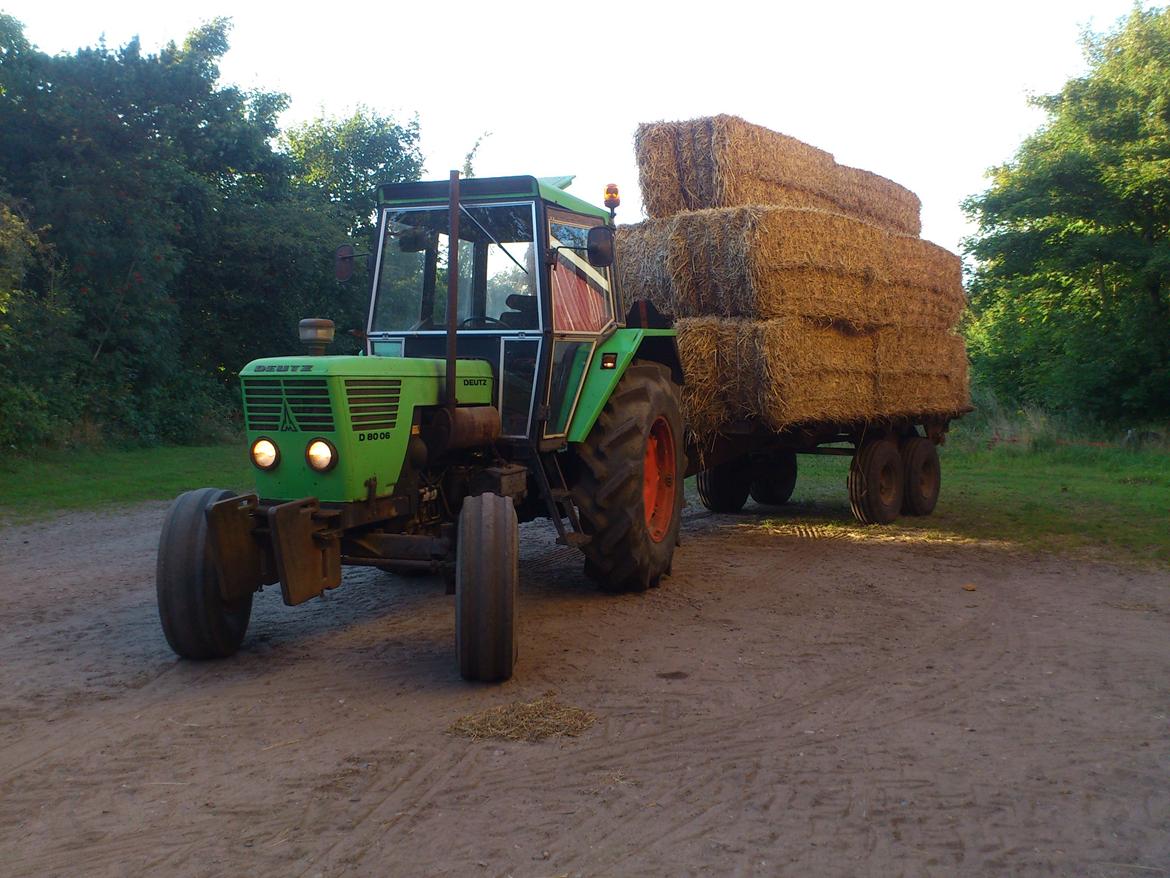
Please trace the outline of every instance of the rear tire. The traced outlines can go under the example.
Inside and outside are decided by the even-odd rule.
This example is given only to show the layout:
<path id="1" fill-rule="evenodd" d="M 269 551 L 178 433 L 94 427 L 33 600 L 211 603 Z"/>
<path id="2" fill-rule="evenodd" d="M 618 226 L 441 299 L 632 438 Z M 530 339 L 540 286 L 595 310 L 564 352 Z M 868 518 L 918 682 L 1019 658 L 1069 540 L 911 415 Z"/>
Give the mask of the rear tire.
<path id="1" fill-rule="evenodd" d="M 941 486 L 941 467 L 936 446 L 930 439 L 918 436 L 914 436 L 903 441 L 900 449 L 905 473 L 905 482 L 902 512 L 909 515 L 924 516 L 931 514 L 936 506 Z"/>
<path id="2" fill-rule="evenodd" d="M 854 457 L 850 469 L 847 483 L 852 511 L 857 520 L 864 524 L 889 524 L 896 520 L 902 507 L 905 479 L 902 458 L 897 445 L 893 441 L 882 439 L 864 444 Z"/>
<path id="3" fill-rule="evenodd" d="M 571 492 L 585 533 L 592 538 L 583 548 L 586 558 L 585 573 L 609 592 L 642 591 L 659 583 L 660 577 L 669 573 L 678 535 L 683 496 L 683 433 L 679 387 L 673 383 L 669 368 L 656 362 L 637 361 L 626 370 L 586 440 L 575 448 L 580 465 Z"/>
<path id="4" fill-rule="evenodd" d="M 236 495 L 231 491 L 209 487 L 181 494 L 170 506 L 161 531 L 156 570 L 156 590 L 160 619 L 166 640 L 176 654 L 183 658 L 199 660 L 228 657 L 237 651 L 246 633 L 252 606 L 252 594 L 230 603 L 224 601 L 209 550 L 206 511 L 214 503 Z"/>
<path id="5" fill-rule="evenodd" d="M 457 541 L 456 582 L 456 653 L 461 676 L 468 681 L 498 682 L 511 678 L 518 655 L 517 624 L 518 598 L 518 523 L 512 499 L 495 494 L 487 493 L 465 498 L 460 514 Z"/>
<path id="6" fill-rule="evenodd" d="M 741 511 L 746 502 L 752 486 L 752 473 L 746 458 L 740 458 L 699 472 L 696 479 L 700 502 L 710 511 L 718 513 L 736 513 Z"/>
<path id="7" fill-rule="evenodd" d="M 790 450 L 783 450 L 771 454 L 758 465 L 750 489 L 751 497 L 759 504 L 777 506 L 785 505 L 791 497 L 797 480 L 797 454 Z"/>

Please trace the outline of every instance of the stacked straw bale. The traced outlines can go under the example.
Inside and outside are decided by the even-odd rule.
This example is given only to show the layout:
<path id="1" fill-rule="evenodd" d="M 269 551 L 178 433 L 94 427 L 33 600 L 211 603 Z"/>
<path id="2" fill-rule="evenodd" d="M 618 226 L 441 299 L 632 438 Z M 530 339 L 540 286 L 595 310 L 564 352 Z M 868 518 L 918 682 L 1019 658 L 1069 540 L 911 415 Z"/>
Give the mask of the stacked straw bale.
<path id="1" fill-rule="evenodd" d="M 954 415 L 968 408 L 967 359 L 963 340 L 953 332 L 966 303 L 958 257 L 918 237 L 920 203 L 914 194 L 883 178 L 837 164 L 829 153 L 734 117 L 722 116 L 688 122 L 641 125 L 635 138 L 644 201 L 651 220 L 619 229 L 620 285 L 628 302 L 644 298 L 675 318 L 685 380 L 683 402 L 688 425 L 702 438 L 742 419 L 758 419 L 774 430 L 814 422 L 849 423 L 902 416 Z"/>
<path id="2" fill-rule="evenodd" d="M 875 333 L 875 373 L 878 379 L 878 393 L 884 415 L 932 414 L 945 415 L 963 411 L 969 407 L 968 359 L 963 338 L 952 332 L 925 332 L 903 327 L 887 327 Z"/>
<path id="3" fill-rule="evenodd" d="M 799 317 L 764 320 L 740 320 L 712 317 L 696 317 L 677 320 L 679 348 L 686 381 L 683 400 L 687 423 L 700 436 L 709 435 L 740 419 L 758 419 L 777 431 L 796 424 L 822 422 L 849 423 L 901 416 L 952 415 L 968 406 L 966 353 L 962 338 L 949 332 L 930 333 L 924 346 L 922 331 L 896 327 L 856 331 Z"/>
<path id="4" fill-rule="evenodd" d="M 930 242 L 889 232 L 853 218 L 817 210 L 756 206 L 692 211 L 619 229 L 621 286 L 633 298 L 647 298 L 663 311 L 680 317 L 715 316 L 761 319 L 798 316 L 841 323 L 859 329 L 895 324 L 947 329 L 955 324 L 965 304 L 959 258 Z"/>
<path id="5" fill-rule="evenodd" d="M 832 155 L 800 141 L 726 114 L 683 122 L 664 122 L 639 125 L 634 140 L 644 204 L 650 217 L 663 218 L 685 210 L 763 204 L 820 209 L 853 216 L 892 231 L 917 236 L 921 231 L 919 199 L 910 191 L 878 175 L 836 163 Z"/>

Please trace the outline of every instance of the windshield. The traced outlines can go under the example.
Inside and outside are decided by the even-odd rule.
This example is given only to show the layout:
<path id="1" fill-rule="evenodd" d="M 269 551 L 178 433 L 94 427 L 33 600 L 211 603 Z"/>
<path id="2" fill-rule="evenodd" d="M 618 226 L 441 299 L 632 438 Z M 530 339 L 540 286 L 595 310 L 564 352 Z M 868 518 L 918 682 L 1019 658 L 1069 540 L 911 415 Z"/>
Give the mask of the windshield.
<path id="1" fill-rule="evenodd" d="M 459 278 L 458 326 L 465 329 L 539 329 L 534 238 L 534 208 L 531 202 L 505 205 L 461 205 L 458 264 Z M 446 329 L 448 241 L 448 209 L 440 208 L 386 210 L 372 332 Z"/>

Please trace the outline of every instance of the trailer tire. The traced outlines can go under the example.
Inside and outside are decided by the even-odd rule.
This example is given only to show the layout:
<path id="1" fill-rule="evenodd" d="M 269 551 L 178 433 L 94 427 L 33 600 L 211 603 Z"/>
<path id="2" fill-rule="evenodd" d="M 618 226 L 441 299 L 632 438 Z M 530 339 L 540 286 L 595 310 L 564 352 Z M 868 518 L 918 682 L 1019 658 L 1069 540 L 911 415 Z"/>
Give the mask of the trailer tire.
<path id="1" fill-rule="evenodd" d="M 461 676 L 468 681 L 497 682 L 511 678 L 518 655 L 517 621 L 518 609 L 518 521 L 511 498 L 490 493 L 465 498 L 460 512 L 458 529 L 455 594 L 456 604 L 456 654 Z"/>
<path id="2" fill-rule="evenodd" d="M 909 515 L 924 516 L 931 514 L 936 506 L 941 486 L 941 467 L 936 446 L 930 439 L 914 435 L 904 440 L 900 448 L 905 474 L 905 482 L 902 512 Z"/>
<path id="3" fill-rule="evenodd" d="M 229 603 L 221 596 L 218 578 L 209 552 L 206 510 L 216 502 L 235 496 L 235 492 L 213 488 L 204 488 L 182 494 L 174 500 L 165 518 L 160 536 L 156 570 L 156 593 L 160 619 L 165 637 L 174 652 L 182 658 L 198 660 L 229 657 L 237 651 L 246 633 L 252 608 L 252 594 Z"/>
<path id="4" fill-rule="evenodd" d="M 793 492 L 797 478 L 797 454 L 789 449 L 771 454 L 756 467 L 754 479 L 751 484 L 750 493 L 753 500 L 762 505 L 782 506 L 788 502 Z"/>
<path id="5" fill-rule="evenodd" d="M 889 524 L 896 520 L 902 507 L 905 484 L 905 478 L 902 458 L 897 445 L 888 438 L 864 443 L 856 453 L 851 464 L 847 482 L 852 512 L 858 521 L 864 524 Z"/>
<path id="6" fill-rule="evenodd" d="M 752 471 L 746 459 L 738 459 L 698 472 L 696 481 L 700 502 L 710 511 L 718 513 L 736 513 L 741 511 L 746 502 L 752 487 Z"/>
<path id="7" fill-rule="evenodd" d="M 669 574 L 680 523 L 683 494 L 683 431 L 679 387 L 673 382 L 669 368 L 657 362 L 635 361 L 622 377 L 585 441 L 576 446 L 578 465 L 571 489 L 583 530 L 591 539 L 583 548 L 586 557 L 585 572 L 607 592 L 643 591 L 658 584 L 662 576 Z"/>

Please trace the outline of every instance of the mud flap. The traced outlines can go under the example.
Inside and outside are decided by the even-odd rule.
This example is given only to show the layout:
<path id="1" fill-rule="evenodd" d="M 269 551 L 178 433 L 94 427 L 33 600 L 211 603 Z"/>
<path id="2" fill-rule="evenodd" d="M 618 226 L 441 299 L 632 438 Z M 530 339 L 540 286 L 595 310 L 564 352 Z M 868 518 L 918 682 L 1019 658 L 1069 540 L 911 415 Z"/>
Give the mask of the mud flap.
<path id="1" fill-rule="evenodd" d="M 256 532 L 258 500 L 255 493 L 227 498 L 214 504 L 207 510 L 208 542 L 223 599 L 229 603 L 247 596 L 263 585 L 276 582 L 278 577 L 271 547 Z"/>
<path id="2" fill-rule="evenodd" d="M 316 499 L 308 498 L 270 507 L 268 511 L 269 532 L 284 601 L 289 606 L 300 604 L 338 586 L 341 580 L 340 539 L 315 518 L 319 508 Z"/>

